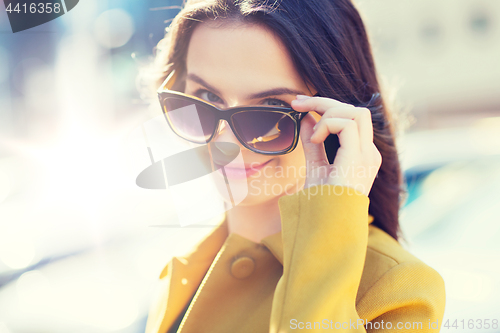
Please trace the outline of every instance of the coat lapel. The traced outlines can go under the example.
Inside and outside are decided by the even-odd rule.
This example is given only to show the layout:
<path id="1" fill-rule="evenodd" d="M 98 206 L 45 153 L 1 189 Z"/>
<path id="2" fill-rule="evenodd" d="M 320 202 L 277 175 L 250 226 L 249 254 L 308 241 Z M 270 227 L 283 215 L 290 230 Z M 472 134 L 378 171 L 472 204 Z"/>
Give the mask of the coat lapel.
<path id="1" fill-rule="evenodd" d="M 151 308 L 146 329 L 146 333 L 166 332 L 188 304 L 227 237 L 228 233 L 226 214 L 224 213 L 220 218 L 215 220 L 217 226 L 195 246 L 191 252 L 186 255 L 179 257 L 173 257 L 171 261 L 165 266 L 160 275 L 160 290 L 158 298 Z"/>
<path id="2" fill-rule="evenodd" d="M 160 275 L 161 282 L 159 298 L 153 306 L 148 318 L 148 323 L 146 329 L 146 333 L 166 332 L 172 325 L 179 315 L 188 304 L 225 241 L 228 235 L 227 216 L 225 212 L 220 218 L 216 220 L 217 226 L 204 238 L 197 244 L 191 252 L 184 256 L 180 257 L 173 257 L 163 270 Z M 282 235 L 281 231 L 261 239 L 261 244 L 267 247 L 280 263 L 283 265 L 283 248 Z M 368 215 L 368 222 L 369 224 L 374 220 L 373 216 Z"/>

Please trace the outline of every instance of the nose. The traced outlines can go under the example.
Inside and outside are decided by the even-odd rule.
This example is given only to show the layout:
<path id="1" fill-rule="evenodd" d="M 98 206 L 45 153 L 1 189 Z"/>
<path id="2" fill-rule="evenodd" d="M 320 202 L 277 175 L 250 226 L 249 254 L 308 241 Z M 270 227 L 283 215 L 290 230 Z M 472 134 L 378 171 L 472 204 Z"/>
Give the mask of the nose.
<path id="1" fill-rule="evenodd" d="M 241 151 L 244 148 L 236 137 L 226 120 L 221 120 L 217 131 L 214 136 L 212 140 L 217 148 L 224 154 L 229 156 L 234 154 L 234 151 L 230 148 L 234 145 L 217 145 L 218 142 L 228 142 L 233 143 L 239 146 Z"/>

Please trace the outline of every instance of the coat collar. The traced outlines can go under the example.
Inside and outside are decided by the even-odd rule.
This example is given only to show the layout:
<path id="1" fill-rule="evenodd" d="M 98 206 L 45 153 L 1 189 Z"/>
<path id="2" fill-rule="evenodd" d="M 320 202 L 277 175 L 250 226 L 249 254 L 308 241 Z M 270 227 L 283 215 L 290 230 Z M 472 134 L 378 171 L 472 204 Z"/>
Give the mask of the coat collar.
<path id="1" fill-rule="evenodd" d="M 169 274 L 169 278 L 163 280 L 165 292 L 155 308 L 155 311 L 150 313 L 146 330 L 147 333 L 163 332 L 170 328 L 175 320 L 189 303 L 189 301 L 194 294 L 224 243 L 229 239 L 238 242 L 254 243 L 252 241 L 244 237 L 234 233 L 228 234 L 227 214 L 225 213 L 214 221 L 218 225 L 196 245 L 190 253 L 181 257 L 173 257 L 169 263 L 163 270 L 160 275 L 160 280 Z M 283 265 L 283 249 L 282 234 L 281 231 L 272 235 L 263 238 L 260 243 L 267 247 L 280 263 Z M 374 217 L 368 214 L 368 224 L 372 223 Z"/>
<path id="2" fill-rule="evenodd" d="M 208 264 L 205 271 L 200 273 L 204 274 L 211 264 L 224 243 L 228 236 L 239 238 L 252 242 L 246 238 L 237 234 L 233 234 L 229 235 L 228 228 L 227 215 L 225 211 L 220 217 L 215 219 L 217 226 L 194 247 L 193 250 L 186 255 L 182 257 L 187 263 L 204 262 Z M 260 243 L 267 247 L 280 263 L 283 265 L 283 251 L 282 232 L 280 231 L 262 239 Z M 163 278 L 167 273 L 168 267 L 165 267 L 161 273 L 159 278 Z M 368 224 L 372 223 L 374 219 L 373 215 L 368 214 Z M 199 279 L 199 283 L 203 277 L 202 275 Z"/>

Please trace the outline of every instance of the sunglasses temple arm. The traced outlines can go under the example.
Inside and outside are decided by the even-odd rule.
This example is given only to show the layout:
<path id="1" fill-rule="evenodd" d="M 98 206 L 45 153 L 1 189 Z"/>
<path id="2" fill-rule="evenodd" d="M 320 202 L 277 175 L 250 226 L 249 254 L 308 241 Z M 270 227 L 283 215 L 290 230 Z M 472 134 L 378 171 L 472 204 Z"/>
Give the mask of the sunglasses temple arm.
<path id="1" fill-rule="evenodd" d="M 159 93 L 163 91 L 170 90 L 173 86 L 177 77 L 177 73 L 174 69 L 166 78 L 163 82 L 159 88 L 157 92 Z"/>

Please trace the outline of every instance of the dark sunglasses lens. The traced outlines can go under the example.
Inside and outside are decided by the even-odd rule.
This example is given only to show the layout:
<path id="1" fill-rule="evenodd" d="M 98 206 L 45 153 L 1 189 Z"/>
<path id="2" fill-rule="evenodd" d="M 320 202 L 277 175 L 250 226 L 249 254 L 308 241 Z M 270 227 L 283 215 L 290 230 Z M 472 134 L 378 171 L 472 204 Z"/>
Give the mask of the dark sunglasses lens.
<path id="1" fill-rule="evenodd" d="M 206 143 L 214 131 L 216 124 L 216 120 L 213 112 L 207 107 L 200 103 L 196 103 L 196 101 L 191 101 L 186 99 L 171 97 L 164 99 L 162 105 L 166 116 L 171 126 L 178 135 L 187 140 L 199 143 Z"/>
<path id="2" fill-rule="evenodd" d="M 265 111 L 245 111 L 236 113 L 232 117 L 232 121 L 237 135 L 246 143 L 249 148 L 253 148 L 260 151 L 271 152 L 277 152 L 286 150 L 293 144 L 296 124 L 292 117 L 285 113 Z"/>

